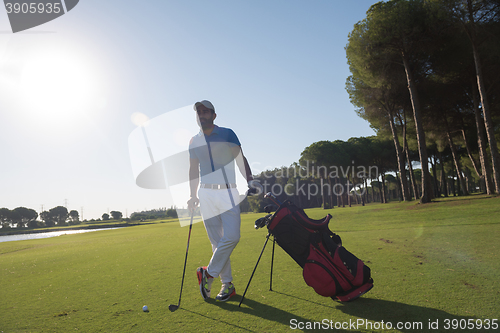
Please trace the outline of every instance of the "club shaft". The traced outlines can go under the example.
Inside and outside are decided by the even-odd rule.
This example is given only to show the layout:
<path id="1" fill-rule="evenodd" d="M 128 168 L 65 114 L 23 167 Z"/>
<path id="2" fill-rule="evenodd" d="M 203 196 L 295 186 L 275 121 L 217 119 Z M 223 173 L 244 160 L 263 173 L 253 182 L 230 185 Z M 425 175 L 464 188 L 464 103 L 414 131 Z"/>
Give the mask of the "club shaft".
<path id="1" fill-rule="evenodd" d="M 191 214 L 190 224 L 189 229 L 187 244 L 185 258 L 183 273 L 181 284 L 179 299 L 177 307 L 179 307 L 181 303 L 181 299 L 185 274 L 189 248 L 191 232 L 192 228 L 194 214 L 194 210 Z"/>
<path id="2" fill-rule="evenodd" d="M 276 241 L 274 237 L 273 238 L 272 258 L 271 261 L 270 278 L 270 286 L 269 291 L 273 291 L 272 288 L 272 283 L 273 271 L 274 259 L 275 245 Z"/>

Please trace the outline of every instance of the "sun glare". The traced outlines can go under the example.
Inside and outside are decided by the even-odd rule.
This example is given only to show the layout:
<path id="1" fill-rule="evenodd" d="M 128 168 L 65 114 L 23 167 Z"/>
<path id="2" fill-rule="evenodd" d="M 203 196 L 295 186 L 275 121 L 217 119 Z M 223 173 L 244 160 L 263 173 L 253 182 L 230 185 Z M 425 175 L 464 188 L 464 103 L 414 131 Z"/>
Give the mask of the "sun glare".
<path id="1" fill-rule="evenodd" d="M 131 120 L 134 125 L 139 126 L 145 126 L 149 120 L 149 117 L 146 115 L 142 113 L 138 112 L 134 112 L 131 116 Z"/>
<path id="2" fill-rule="evenodd" d="M 26 62 L 22 72 L 20 89 L 23 97 L 23 101 L 28 109 L 31 116 L 42 122 L 56 124 L 79 119 L 92 105 L 92 90 L 95 85 L 91 73 L 92 68 L 80 58 L 69 52 L 59 50 L 53 51 L 35 55 Z"/>

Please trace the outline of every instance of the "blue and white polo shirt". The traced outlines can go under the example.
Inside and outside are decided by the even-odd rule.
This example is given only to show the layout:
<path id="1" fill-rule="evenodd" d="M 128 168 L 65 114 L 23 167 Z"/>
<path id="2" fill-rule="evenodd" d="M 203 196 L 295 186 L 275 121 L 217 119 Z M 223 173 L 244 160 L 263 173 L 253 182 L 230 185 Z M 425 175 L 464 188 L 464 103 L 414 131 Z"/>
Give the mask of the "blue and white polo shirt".
<path id="1" fill-rule="evenodd" d="M 234 158 L 232 151 L 233 147 L 241 145 L 239 140 L 234 131 L 228 128 L 220 127 L 215 125 L 213 130 L 210 135 L 205 135 L 202 130 L 192 138 L 189 147 L 189 152 L 190 158 L 195 158 L 199 160 L 200 164 L 200 169 L 201 183 L 206 184 L 227 184 L 236 183 L 235 167 Z"/>

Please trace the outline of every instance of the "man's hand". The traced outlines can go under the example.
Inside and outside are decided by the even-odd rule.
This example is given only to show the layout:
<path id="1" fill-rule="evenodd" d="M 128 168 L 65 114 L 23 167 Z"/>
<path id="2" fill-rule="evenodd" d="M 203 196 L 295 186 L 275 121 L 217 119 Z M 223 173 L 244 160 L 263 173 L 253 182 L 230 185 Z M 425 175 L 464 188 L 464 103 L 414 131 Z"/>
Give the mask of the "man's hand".
<path id="1" fill-rule="evenodd" d="M 263 186 L 262 186 L 258 180 L 257 180 L 251 179 L 253 180 L 248 181 L 248 185 L 249 189 L 247 193 L 249 195 L 259 195 L 264 192 Z"/>
<path id="2" fill-rule="evenodd" d="M 187 202 L 188 206 L 188 210 L 190 211 L 194 211 L 194 209 L 198 206 L 199 202 L 199 199 L 196 197 L 191 197 Z"/>

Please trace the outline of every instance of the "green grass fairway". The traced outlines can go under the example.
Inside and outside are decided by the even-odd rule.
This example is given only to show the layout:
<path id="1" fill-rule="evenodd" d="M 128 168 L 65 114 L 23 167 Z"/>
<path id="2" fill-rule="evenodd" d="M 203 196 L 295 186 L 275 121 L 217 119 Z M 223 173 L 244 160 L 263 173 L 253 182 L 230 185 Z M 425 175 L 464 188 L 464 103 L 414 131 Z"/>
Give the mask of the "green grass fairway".
<path id="1" fill-rule="evenodd" d="M 268 291 L 272 243 L 268 244 L 241 309 L 238 304 L 265 241 L 266 229 L 254 230 L 254 221 L 265 214 L 242 214 L 242 238 L 232 255 L 233 275 L 238 295 L 227 302 L 203 301 L 199 293 L 195 269 L 207 264 L 211 256 L 211 247 L 202 223 L 193 226 L 181 308 L 172 314 L 168 309 L 169 303 L 177 305 L 189 227 L 180 228 L 177 222 L 152 224 L 37 240 L 0 243 L 0 332 L 264 332 L 313 331 L 314 326 L 340 332 L 476 332 L 480 323 L 491 328 L 485 332 L 499 331 L 500 293 L 498 279 L 500 272 L 500 197 L 472 196 L 443 200 L 424 205 L 409 203 L 371 204 L 363 207 L 306 210 L 310 217 L 319 218 L 329 213 L 334 215 L 330 228 L 342 237 L 344 246 L 370 266 L 375 286 L 370 292 L 354 302 L 342 304 L 316 294 L 303 280 L 300 267 L 277 246 L 274 265 L 273 291 Z M 212 294 L 218 293 L 221 282 L 215 281 Z M 150 312 L 142 312 L 142 305 L 148 305 Z M 386 329 L 389 322 L 394 329 Z"/>

